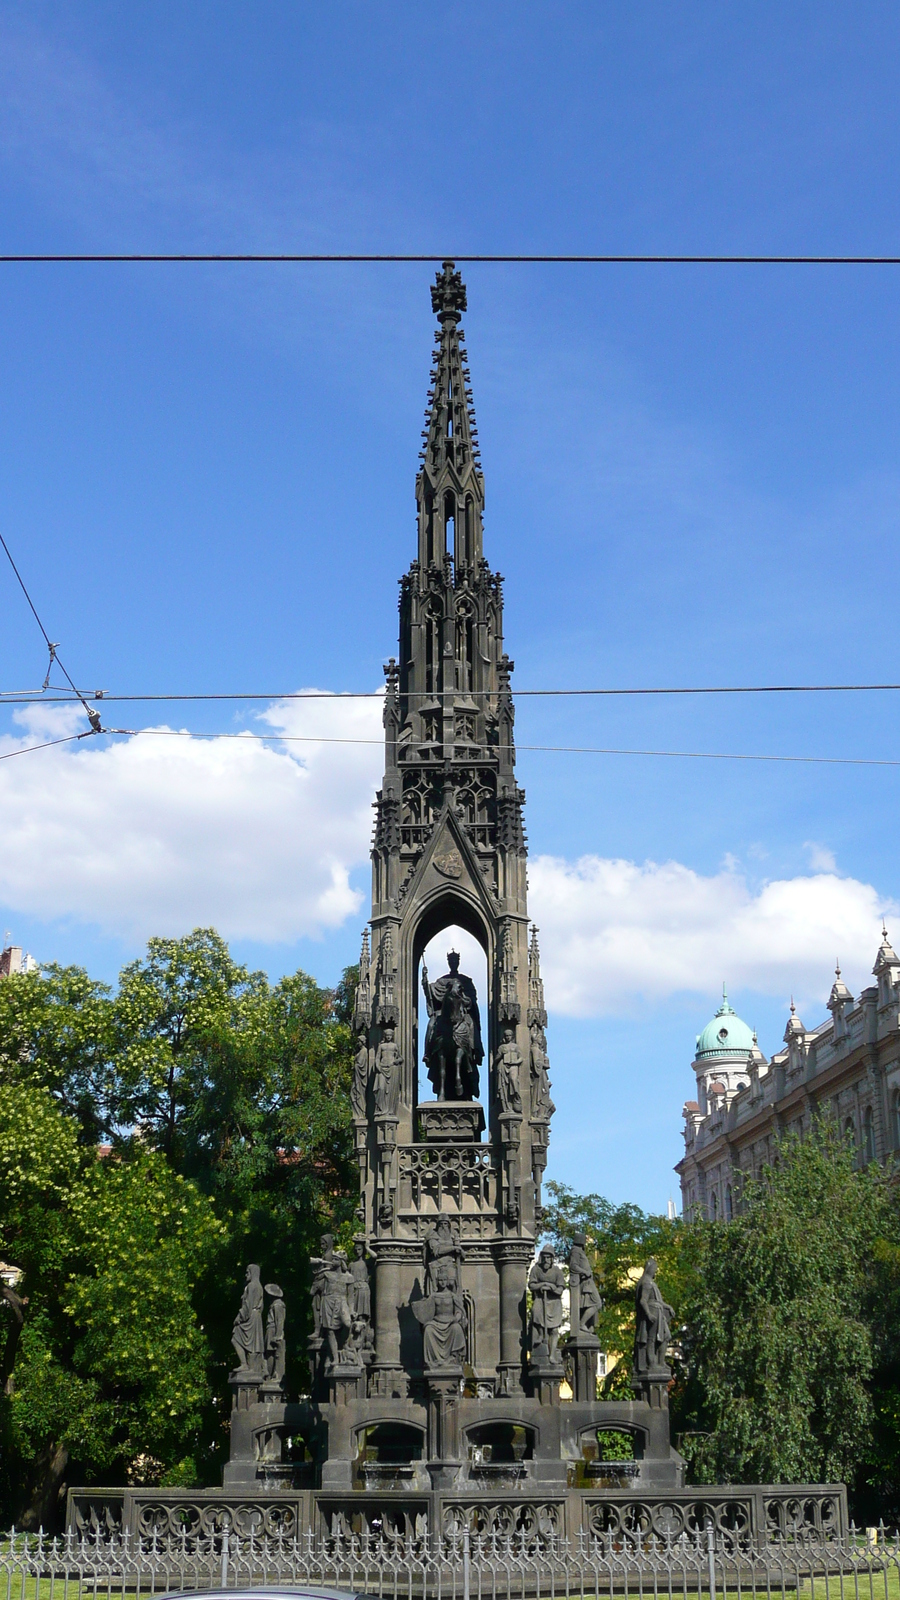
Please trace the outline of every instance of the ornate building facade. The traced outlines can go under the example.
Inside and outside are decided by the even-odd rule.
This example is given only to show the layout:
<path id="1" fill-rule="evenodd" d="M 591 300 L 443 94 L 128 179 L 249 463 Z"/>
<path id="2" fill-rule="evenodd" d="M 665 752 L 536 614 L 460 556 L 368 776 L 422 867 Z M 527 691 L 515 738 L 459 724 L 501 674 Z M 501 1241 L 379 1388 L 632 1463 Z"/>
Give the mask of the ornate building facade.
<path id="1" fill-rule="evenodd" d="M 683 1215 L 727 1219 L 733 1214 L 744 1175 L 756 1176 L 771 1159 L 776 1138 L 792 1132 L 802 1134 L 816 1115 L 828 1115 L 853 1143 L 860 1163 L 900 1158 L 900 962 L 884 932 L 872 972 L 876 982 L 854 998 L 837 970 L 827 1006 L 831 1018 L 812 1029 L 805 1028 L 792 1003 L 782 1049 L 766 1060 L 751 1029 L 734 1013 L 726 1000 L 698 1037 L 693 1065 L 698 1095 L 684 1105 L 684 1156 L 675 1169 L 680 1175 Z"/>

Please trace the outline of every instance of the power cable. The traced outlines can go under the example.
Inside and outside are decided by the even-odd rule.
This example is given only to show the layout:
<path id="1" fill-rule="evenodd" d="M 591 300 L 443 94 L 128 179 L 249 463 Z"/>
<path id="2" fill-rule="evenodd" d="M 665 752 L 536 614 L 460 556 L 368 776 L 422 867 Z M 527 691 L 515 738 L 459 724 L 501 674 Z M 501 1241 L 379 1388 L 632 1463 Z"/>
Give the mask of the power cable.
<path id="1" fill-rule="evenodd" d="M 55 253 L 0 253 L 0 264 L 72 263 L 249 264 L 434 264 L 449 260 L 459 264 L 534 264 L 641 265 L 720 264 L 731 265 L 899 265 L 900 255 L 862 255 L 671 253 L 493 253 L 463 254 L 431 253 L 225 253 L 186 252 L 178 253 L 63 252 Z"/>
<path id="2" fill-rule="evenodd" d="M 626 697 L 891 692 L 900 691 L 900 683 L 840 683 L 732 686 L 671 686 L 582 688 L 510 689 L 513 698 L 582 697 Z M 275 691 L 268 693 L 251 692 L 118 694 L 104 690 L 82 691 L 72 690 L 84 704 L 84 696 L 116 703 L 242 702 L 264 702 L 318 700 L 336 701 L 382 699 L 384 690 L 356 691 Z M 33 704 L 45 691 L 40 690 L 0 692 L 0 704 Z M 52 686 L 57 694 L 43 697 L 39 704 L 71 704 L 71 696 L 61 692 L 63 686 Z M 496 697 L 497 690 L 467 690 L 466 694 L 474 699 Z M 433 698 L 456 696 L 461 690 L 433 690 Z"/>
<path id="3" fill-rule="evenodd" d="M 599 755 L 801 764 L 900 767 L 900 759 L 880 758 L 820 757 L 816 756 L 621 748 L 615 747 L 575 747 L 521 744 L 515 743 L 516 752 L 553 753 L 570 753 Z M 106 736 L 138 737 L 142 736 L 186 738 L 208 741 L 226 739 L 283 744 L 295 743 L 381 747 L 383 739 L 308 735 L 256 734 L 245 732 L 199 733 L 190 730 L 117 728 L 101 730 Z M 5 753 L 0 759 L 8 759 L 14 756 L 87 737 L 86 733 Z M 412 743 L 405 748 L 418 748 L 418 744 Z"/>

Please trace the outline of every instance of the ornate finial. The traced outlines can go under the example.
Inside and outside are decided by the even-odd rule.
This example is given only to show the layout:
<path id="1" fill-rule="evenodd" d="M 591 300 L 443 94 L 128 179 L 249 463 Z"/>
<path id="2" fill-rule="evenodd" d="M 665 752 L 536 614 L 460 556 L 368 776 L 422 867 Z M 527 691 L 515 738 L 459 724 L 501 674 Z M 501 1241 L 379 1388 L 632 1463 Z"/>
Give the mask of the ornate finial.
<path id="1" fill-rule="evenodd" d="M 432 309 L 442 323 L 449 320 L 458 323 L 460 315 L 467 309 L 467 300 L 466 291 L 460 273 L 456 271 L 452 260 L 445 260 L 441 271 L 437 273 L 435 283 L 431 288 Z"/>
<path id="2" fill-rule="evenodd" d="M 790 1010 L 792 1018 L 796 1014 L 796 1010 L 793 995 L 791 995 L 790 1006 Z"/>
<path id="3" fill-rule="evenodd" d="M 835 977 L 839 979 L 841 976 L 841 971 L 839 961 L 839 957 L 836 957 Z"/>
<path id="4" fill-rule="evenodd" d="M 887 943 L 888 937 L 885 918 L 883 916 L 882 923 L 882 928 L 883 940 Z"/>

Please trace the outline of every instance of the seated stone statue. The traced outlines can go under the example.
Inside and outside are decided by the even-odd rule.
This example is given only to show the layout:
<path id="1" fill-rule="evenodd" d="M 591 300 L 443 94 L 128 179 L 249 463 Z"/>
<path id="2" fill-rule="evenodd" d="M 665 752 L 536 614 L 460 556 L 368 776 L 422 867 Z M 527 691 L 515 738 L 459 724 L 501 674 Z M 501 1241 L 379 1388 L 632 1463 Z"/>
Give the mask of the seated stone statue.
<path id="1" fill-rule="evenodd" d="M 419 1300 L 410 1303 L 415 1318 L 423 1327 L 423 1345 L 425 1366 L 433 1368 L 461 1367 L 466 1357 L 465 1310 L 462 1296 L 456 1286 L 455 1269 L 451 1263 L 442 1262 L 435 1269 L 435 1292 Z"/>

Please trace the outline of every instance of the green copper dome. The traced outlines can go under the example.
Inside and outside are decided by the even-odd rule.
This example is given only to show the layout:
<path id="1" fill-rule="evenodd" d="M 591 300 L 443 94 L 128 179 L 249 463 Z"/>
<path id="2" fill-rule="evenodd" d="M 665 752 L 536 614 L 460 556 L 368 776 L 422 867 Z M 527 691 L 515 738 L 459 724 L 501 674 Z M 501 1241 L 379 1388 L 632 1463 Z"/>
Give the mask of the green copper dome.
<path id="1" fill-rule="evenodd" d="M 696 1059 L 741 1056 L 748 1058 L 752 1055 L 756 1042 L 754 1031 L 736 1015 L 729 1003 L 723 985 L 723 1001 L 713 1018 L 696 1038 Z"/>

